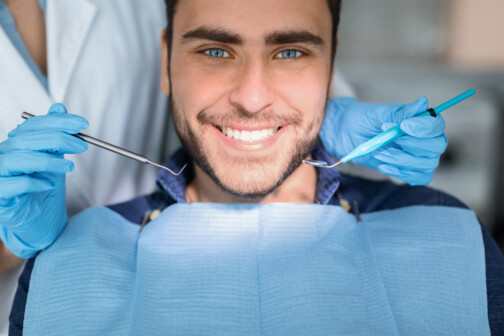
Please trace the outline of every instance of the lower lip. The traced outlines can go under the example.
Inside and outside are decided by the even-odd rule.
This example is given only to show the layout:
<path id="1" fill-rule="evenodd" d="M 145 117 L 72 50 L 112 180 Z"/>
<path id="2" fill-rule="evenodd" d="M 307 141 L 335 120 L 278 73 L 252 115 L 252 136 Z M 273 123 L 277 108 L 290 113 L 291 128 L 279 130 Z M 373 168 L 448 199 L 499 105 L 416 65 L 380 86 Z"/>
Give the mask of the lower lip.
<path id="1" fill-rule="evenodd" d="M 238 140 L 228 137 L 221 132 L 217 127 L 213 126 L 219 137 L 228 145 L 233 148 L 237 150 L 244 151 L 254 151 L 266 149 L 274 144 L 281 135 L 281 134 L 285 132 L 290 125 L 285 125 L 272 136 L 266 139 L 261 141 L 251 142 L 246 142 Z"/>

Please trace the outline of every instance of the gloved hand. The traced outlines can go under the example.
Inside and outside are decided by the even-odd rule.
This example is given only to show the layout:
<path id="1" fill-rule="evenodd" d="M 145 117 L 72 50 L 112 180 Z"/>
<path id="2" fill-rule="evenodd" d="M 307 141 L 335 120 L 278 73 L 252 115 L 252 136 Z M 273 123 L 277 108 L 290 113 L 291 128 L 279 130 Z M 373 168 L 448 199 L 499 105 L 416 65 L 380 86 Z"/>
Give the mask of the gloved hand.
<path id="1" fill-rule="evenodd" d="M 359 145 L 369 140 L 378 134 L 398 124 L 406 134 L 393 142 L 367 155 L 352 161 L 357 164 L 377 170 L 384 174 L 392 176 L 413 185 L 426 185 L 433 179 L 434 171 L 438 167 L 440 157 L 447 147 L 447 140 L 444 132 L 445 124 L 443 117 L 439 115 L 435 117 L 427 116 L 408 119 L 427 110 L 428 106 L 428 99 L 423 97 L 409 104 L 392 104 L 362 103 L 352 98 L 344 97 L 330 100 L 327 106 L 326 114 L 320 134 L 321 139 L 326 149 L 331 155 L 341 158 L 349 153 Z"/>
<path id="2" fill-rule="evenodd" d="M 67 114 L 66 109 L 62 104 L 57 103 L 52 105 L 47 115 L 35 117 L 29 119 L 8 134 L 8 139 L 0 144 L 0 237 L 10 251 L 22 258 L 30 258 L 53 243 L 63 229 L 67 221 L 65 201 L 65 174 L 73 170 L 73 163 L 63 158 L 63 154 L 70 154 L 84 152 L 87 148 L 87 143 L 71 135 L 77 133 L 88 126 L 88 122 L 80 116 Z"/>

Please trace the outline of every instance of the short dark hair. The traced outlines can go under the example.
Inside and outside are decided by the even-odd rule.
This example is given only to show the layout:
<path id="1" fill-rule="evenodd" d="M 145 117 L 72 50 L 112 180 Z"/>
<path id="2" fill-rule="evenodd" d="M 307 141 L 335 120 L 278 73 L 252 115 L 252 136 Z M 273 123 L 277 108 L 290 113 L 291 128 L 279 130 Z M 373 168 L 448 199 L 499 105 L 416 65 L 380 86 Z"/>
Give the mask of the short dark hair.
<path id="1" fill-rule="evenodd" d="M 340 19 L 341 5 L 341 0 L 327 0 L 328 5 L 332 16 L 332 29 L 331 52 L 331 71 L 332 73 L 333 64 L 336 53 L 337 44 L 336 37 L 338 29 Z M 175 14 L 177 5 L 179 1 L 177 0 L 165 0 L 166 8 L 167 22 L 166 33 L 165 37 L 167 42 L 168 54 L 168 60 L 170 60 L 171 49 L 173 38 L 173 18 Z"/>

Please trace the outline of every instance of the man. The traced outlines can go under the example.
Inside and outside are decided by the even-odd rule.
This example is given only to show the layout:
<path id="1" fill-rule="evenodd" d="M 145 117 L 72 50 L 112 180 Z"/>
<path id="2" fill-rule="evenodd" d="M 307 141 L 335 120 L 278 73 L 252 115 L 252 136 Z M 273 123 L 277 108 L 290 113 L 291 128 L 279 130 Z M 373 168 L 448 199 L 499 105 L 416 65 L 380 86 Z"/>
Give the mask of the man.
<path id="1" fill-rule="evenodd" d="M 429 205 L 429 212 L 438 206 L 464 207 L 456 199 L 426 188 L 415 188 L 342 176 L 335 170 L 318 170 L 300 163 L 303 158 L 330 160 L 330 156 L 316 143 L 326 106 L 335 49 L 340 2 L 323 0 L 186 1 L 167 1 L 169 24 L 162 42 L 162 89 L 169 97 L 177 131 L 184 147 L 166 165 L 175 170 L 187 162 L 191 165 L 177 178 L 161 171 L 158 177 L 159 192 L 96 213 L 84 212 L 66 230 L 53 246 L 29 262 L 21 279 L 11 316 L 11 334 L 20 334 L 28 321 L 31 332 L 52 333 L 73 330 L 73 334 L 86 333 L 119 333 L 127 330 L 131 333 L 243 333 L 288 334 L 332 334 L 337 326 L 331 323 L 342 316 L 340 330 L 362 330 L 362 325 L 375 328 L 376 334 L 405 333 L 404 326 L 410 326 L 413 334 L 420 334 L 437 322 L 441 324 L 457 305 L 446 304 L 443 315 L 431 316 L 432 307 L 418 310 L 424 314 L 417 324 L 401 324 L 412 318 L 386 305 L 388 301 L 397 302 L 393 295 L 377 298 L 384 292 L 392 291 L 387 280 L 370 280 L 372 291 L 357 292 L 351 281 L 367 278 L 368 271 L 379 276 L 375 264 L 360 268 L 353 262 L 341 259 L 321 267 L 316 261 L 332 253 L 340 253 L 343 245 L 335 244 L 320 255 L 318 248 L 328 240 L 366 242 L 359 214 L 405 208 L 401 214 L 420 216 L 412 205 Z M 488 310 L 486 327 L 476 320 L 470 330 L 500 332 L 503 296 L 502 256 L 484 227 L 469 221 L 467 228 L 478 229 L 486 263 L 486 302 L 476 301 L 466 309 L 480 314 Z M 249 223 L 243 222 L 259 203 L 288 203 L 270 205 L 263 214 L 281 224 L 284 207 L 307 220 L 315 208 L 330 215 L 306 223 L 306 227 L 320 228 L 319 237 L 297 249 L 298 231 L 262 232 L 273 241 L 255 248 L 255 242 L 240 238 Z M 137 237 L 128 223 L 118 225 L 125 220 L 146 225 L 138 239 L 138 254 L 121 245 L 123 254 L 95 253 L 108 250 L 115 240 L 99 240 L 109 229 L 122 228 L 116 240 L 128 235 L 135 246 Z M 351 207 L 358 219 L 351 226 L 348 236 L 332 235 L 324 229 L 324 219 L 335 231 L 334 214 L 344 224 L 352 218 L 340 212 L 349 201 L 356 201 L 357 206 Z M 223 208 L 237 218 L 237 223 L 224 222 L 221 236 L 202 235 L 213 223 L 204 221 L 204 217 L 230 220 L 216 203 L 253 203 Z M 168 273 L 143 273 L 142 281 L 127 278 L 154 263 Z M 90 281 L 102 288 L 104 301 L 82 290 Z M 152 239 L 152 258 L 143 259 L 143 236 Z M 417 271 L 418 279 L 431 272 L 439 279 L 445 279 L 444 268 Z M 53 283 L 43 281 L 54 272 L 66 290 L 54 291 Z M 92 274 L 92 278 L 74 278 L 67 266 L 76 271 L 91 263 L 81 275 Z M 81 239 L 92 244 L 81 247 L 71 230 L 84 230 Z M 133 268 L 119 267 L 123 261 L 139 258 Z M 348 303 L 345 307 L 336 306 L 338 314 L 328 308 L 337 303 L 336 297 Z M 324 272 L 338 270 L 341 278 L 325 278 Z M 178 232 L 192 227 L 193 221 L 201 224 L 198 231 Z M 238 229 L 237 240 L 227 238 L 228 230 Z M 74 125 L 62 125 L 61 129 L 83 128 L 76 119 Z M 462 294 L 446 284 L 455 294 L 436 293 L 448 298 Z M 398 296 L 412 298 L 414 287 Z M 369 248 L 355 245 L 355 255 Z M 103 322 L 101 318 L 111 312 L 114 319 Z M 171 329 L 137 329 L 169 325 Z M 277 269 L 276 255 L 285 256 Z M 348 278 L 345 271 L 362 270 Z M 171 254 L 157 254 L 158 250 L 171 249 Z M 56 106 L 52 112 L 65 112 L 61 106 Z M 452 210 L 460 218 L 468 213 Z M 390 220 L 395 212 L 382 212 Z M 330 287 L 316 288 L 318 281 Z M 126 287 L 127 295 L 115 295 Z M 407 251 L 387 254 L 385 259 Z M 99 265 L 106 265 L 99 278 Z M 68 254 L 84 250 L 89 254 Z M 177 209 L 187 210 L 184 218 Z M 415 247 L 430 250 L 431 245 Z M 366 325 L 366 318 L 377 324 Z M 156 219 L 157 209 L 164 212 Z M 100 230 L 86 231 L 86 226 Z M 110 256 L 110 263 L 100 264 Z M 364 223 L 374 215 L 367 214 Z M 214 241 L 227 243 L 213 245 Z"/>

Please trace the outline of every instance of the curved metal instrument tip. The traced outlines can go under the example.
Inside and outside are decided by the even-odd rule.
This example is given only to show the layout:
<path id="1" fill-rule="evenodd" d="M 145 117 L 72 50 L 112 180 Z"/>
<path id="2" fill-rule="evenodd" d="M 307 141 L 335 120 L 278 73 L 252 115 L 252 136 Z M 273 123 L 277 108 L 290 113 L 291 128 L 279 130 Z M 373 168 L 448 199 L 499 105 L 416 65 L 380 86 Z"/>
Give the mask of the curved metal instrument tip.
<path id="1" fill-rule="evenodd" d="M 180 175 L 184 170 L 186 168 L 187 164 L 188 163 L 184 164 L 184 165 L 180 170 L 178 173 L 174 174 L 176 176 Z"/>
<path id="2" fill-rule="evenodd" d="M 186 167 L 187 165 L 187 163 L 181 168 L 179 172 L 175 172 L 169 168 L 165 166 L 158 164 L 154 162 L 150 161 L 149 163 L 159 168 L 161 168 L 171 173 L 172 175 L 177 176 L 181 174 Z"/>
<path id="3" fill-rule="evenodd" d="M 303 160 L 303 163 L 309 165 L 320 168 L 331 168 L 335 167 L 340 164 L 344 162 L 341 161 L 338 161 L 338 162 L 332 165 L 329 165 L 327 162 L 318 160 Z"/>
<path id="4" fill-rule="evenodd" d="M 163 166 L 163 168 L 167 170 L 172 174 L 175 176 L 177 176 L 181 174 L 183 172 L 187 165 L 187 162 L 180 170 L 178 173 L 176 173 L 170 169 L 166 167 Z"/>

